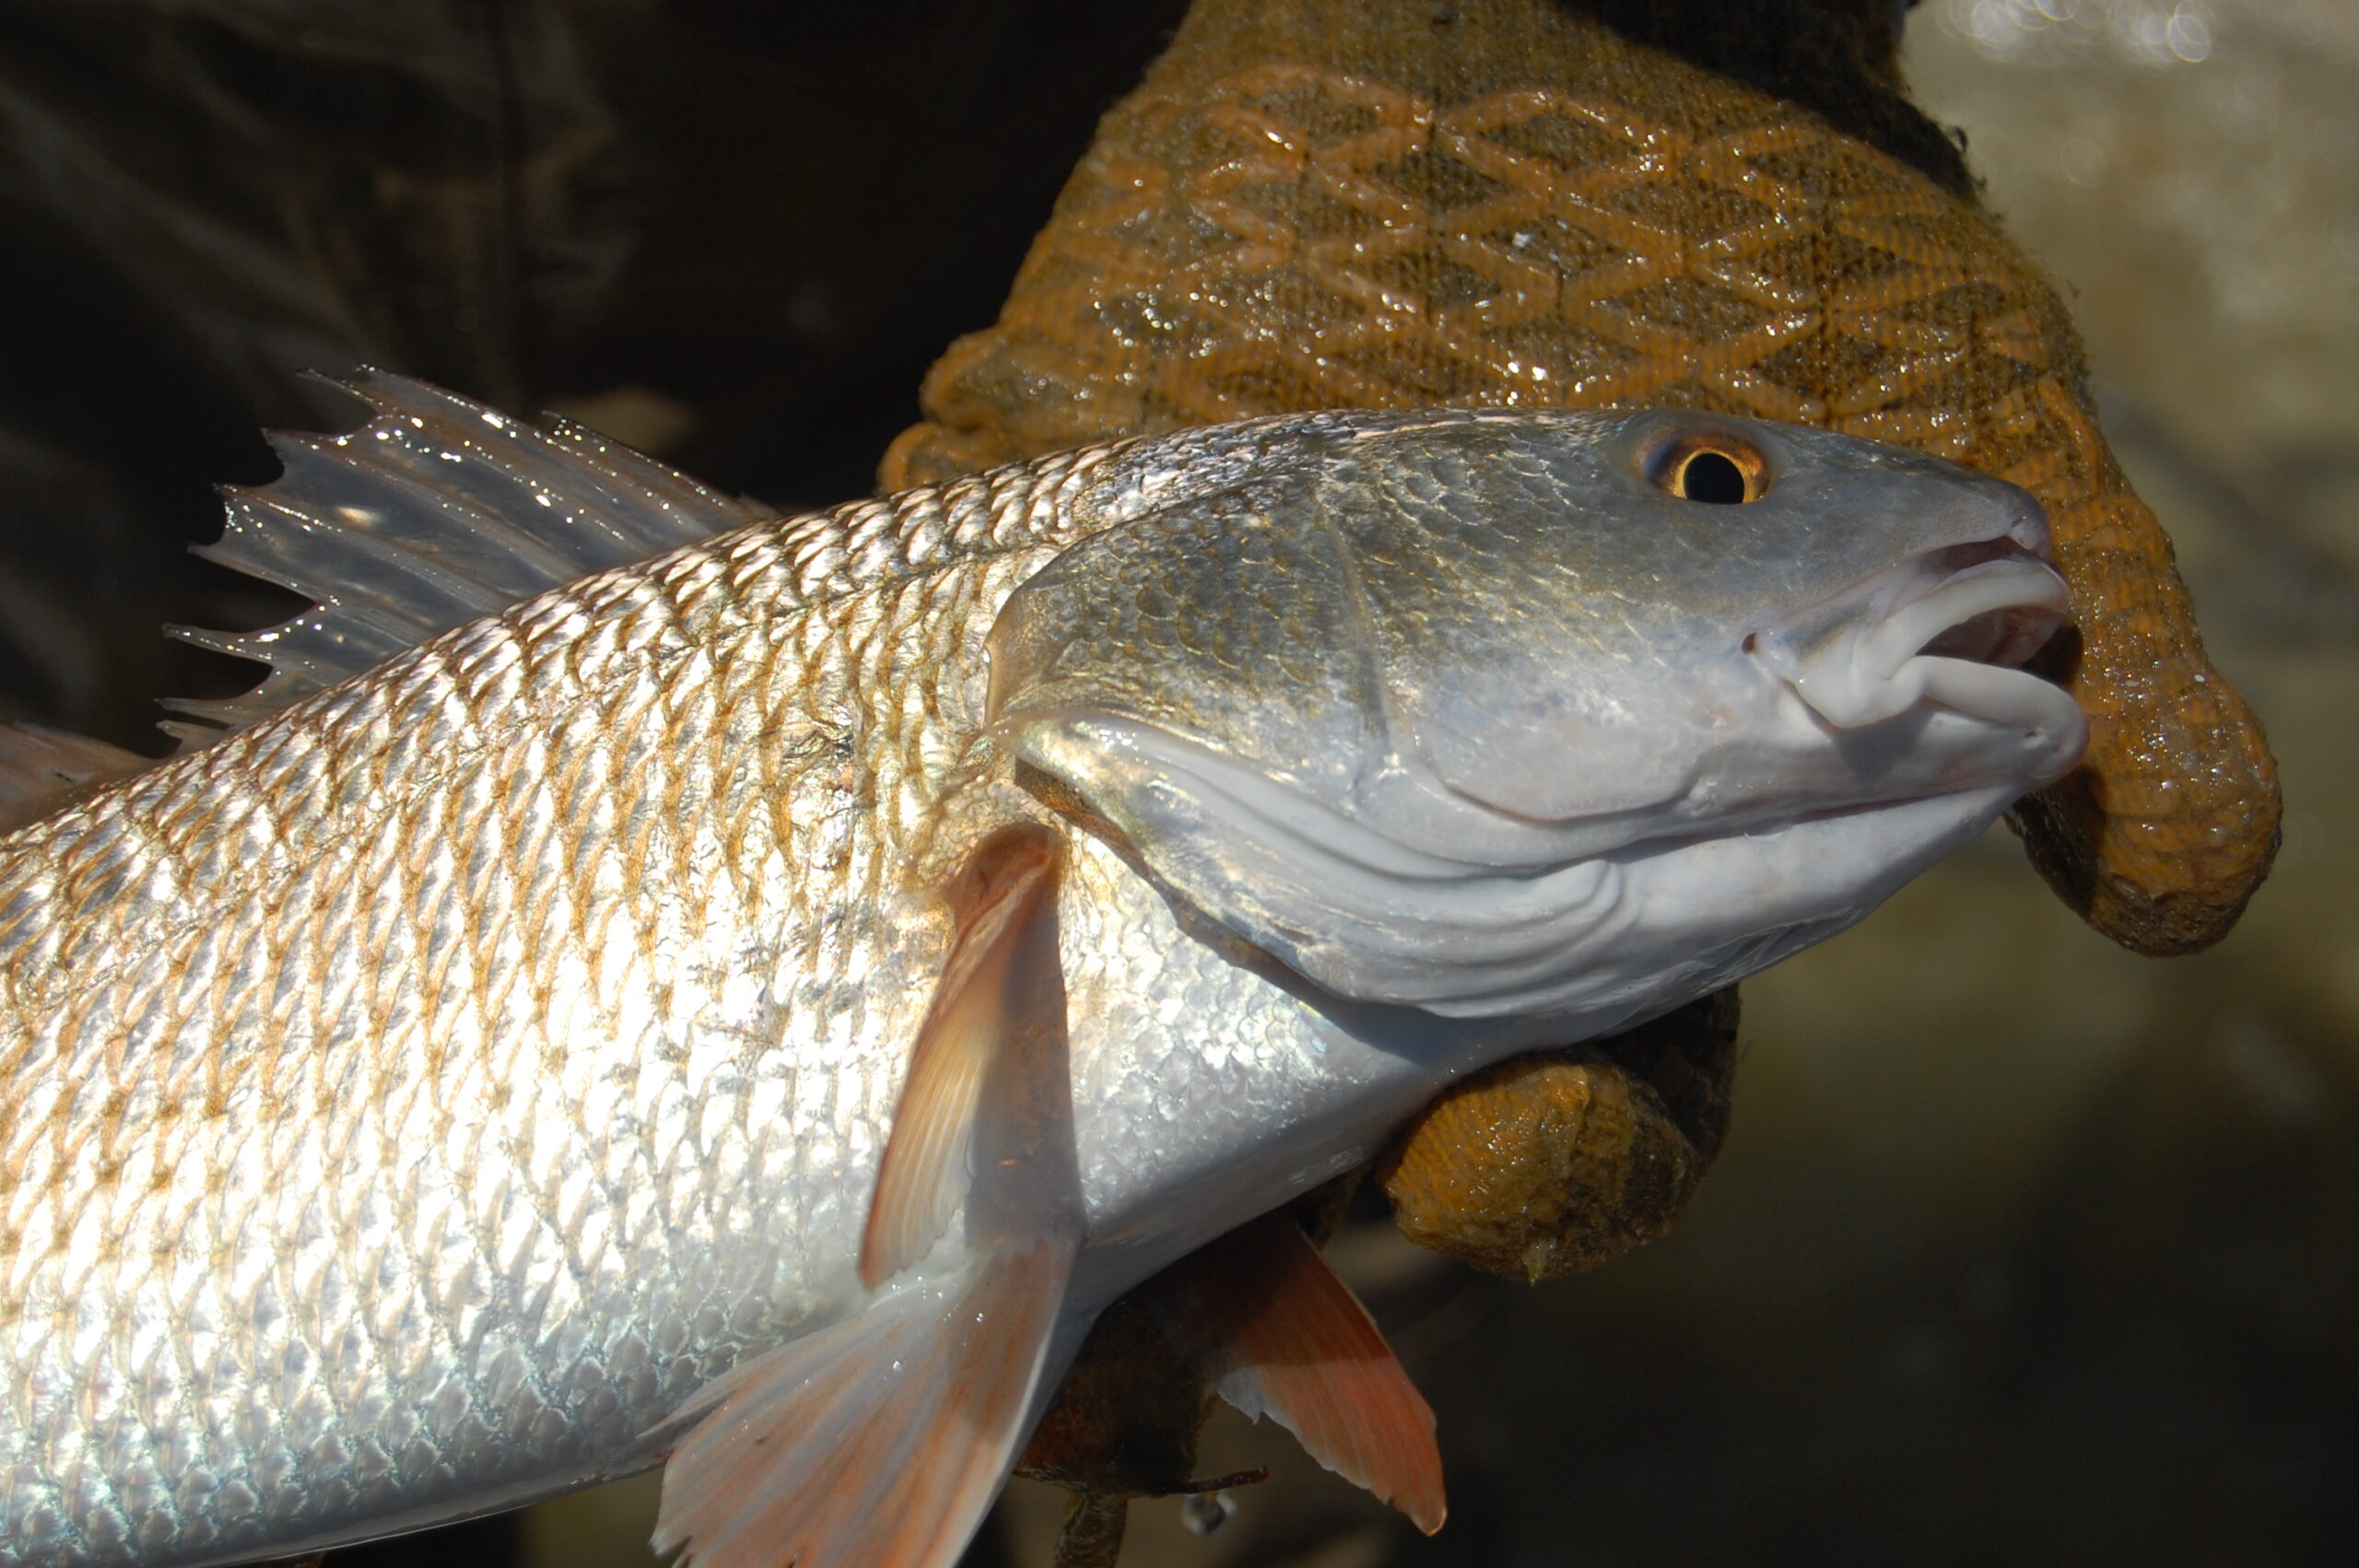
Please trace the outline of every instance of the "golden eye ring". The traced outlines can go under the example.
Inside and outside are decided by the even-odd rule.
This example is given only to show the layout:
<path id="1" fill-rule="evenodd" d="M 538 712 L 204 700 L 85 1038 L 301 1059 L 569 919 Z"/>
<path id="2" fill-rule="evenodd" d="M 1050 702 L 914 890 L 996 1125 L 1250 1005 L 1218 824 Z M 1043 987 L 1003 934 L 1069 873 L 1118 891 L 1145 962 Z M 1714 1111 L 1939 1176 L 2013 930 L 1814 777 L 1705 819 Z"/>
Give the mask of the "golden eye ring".
<path id="1" fill-rule="evenodd" d="M 1724 431 L 1705 431 L 1684 436 L 1667 445 L 1649 466 L 1654 484 L 1678 498 L 1715 505 L 1746 504 L 1760 499 L 1768 488 L 1767 464 L 1763 455 L 1749 444 Z"/>

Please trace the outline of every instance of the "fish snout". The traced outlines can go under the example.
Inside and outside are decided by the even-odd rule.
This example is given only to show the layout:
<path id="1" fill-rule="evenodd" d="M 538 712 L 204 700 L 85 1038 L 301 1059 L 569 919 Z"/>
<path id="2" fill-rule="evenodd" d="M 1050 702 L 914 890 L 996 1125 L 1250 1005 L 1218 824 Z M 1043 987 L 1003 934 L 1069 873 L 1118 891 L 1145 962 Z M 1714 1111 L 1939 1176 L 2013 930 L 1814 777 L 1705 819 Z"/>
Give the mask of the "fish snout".
<path id="1" fill-rule="evenodd" d="M 1994 537 L 1928 550 L 1858 584 L 1830 603 L 1746 638 L 1746 649 L 1828 728 L 1850 731 L 1892 721 L 1928 708 L 1959 716 L 1981 729 L 2014 732 L 2031 755 L 2009 748 L 2035 782 L 2047 782 L 2074 766 L 2086 743 L 2086 718 L 2069 692 L 2025 667 L 2070 620 L 2070 589 L 2047 559 L 2047 524 L 2036 507 L 2026 506 Z"/>

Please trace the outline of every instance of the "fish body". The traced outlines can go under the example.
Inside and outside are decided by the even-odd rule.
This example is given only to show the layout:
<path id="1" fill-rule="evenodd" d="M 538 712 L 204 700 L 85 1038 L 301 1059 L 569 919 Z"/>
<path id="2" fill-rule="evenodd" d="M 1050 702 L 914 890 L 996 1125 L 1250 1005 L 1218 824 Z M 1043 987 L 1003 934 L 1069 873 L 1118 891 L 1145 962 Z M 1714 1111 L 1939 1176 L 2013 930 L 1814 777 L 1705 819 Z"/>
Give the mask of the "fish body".
<path id="1" fill-rule="evenodd" d="M 946 896 L 971 848 L 1015 825 L 1062 843 L 1053 926 L 1077 1258 L 1051 1287 L 1011 1409 L 1028 1410 L 1098 1309 L 1166 1263 L 1356 1163 L 1449 1079 L 1528 1046 L 1601 1034 L 1720 986 L 1848 921 L 2079 755 L 2078 709 L 2016 664 L 2061 613 L 2036 509 L 2008 486 L 1863 443 L 1698 415 L 1304 415 L 1094 449 L 801 519 L 769 519 L 522 599 L 70 804 L 0 841 L 0 1566 L 181 1565 L 281 1554 L 510 1505 L 654 1463 L 722 1381 L 954 1287 L 983 1234 L 1026 1202 L 980 1184 L 880 1291 L 863 1272 L 880 1169 L 961 928 Z M 395 383 L 360 437 L 450 453 L 453 479 L 517 473 L 546 439 L 448 400 L 426 411 Z M 1666 465 L 1699 441 L 1753 464 L 1743 505 L 1688 498 Z M 367 633 L 358 595 L 278 668 Z M 573 504 L 554 470 L 522 489 Z"/>

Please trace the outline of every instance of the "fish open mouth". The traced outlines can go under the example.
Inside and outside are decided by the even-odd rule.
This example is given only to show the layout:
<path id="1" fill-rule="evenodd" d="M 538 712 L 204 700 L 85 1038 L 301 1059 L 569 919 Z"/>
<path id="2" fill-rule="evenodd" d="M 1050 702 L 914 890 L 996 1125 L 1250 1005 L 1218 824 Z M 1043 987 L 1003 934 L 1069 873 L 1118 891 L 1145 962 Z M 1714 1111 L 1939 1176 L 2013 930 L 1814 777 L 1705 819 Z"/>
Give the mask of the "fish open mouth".
<path id="1" fill-rule="evenodd" d="M 1868 579 L 1827 605 L 1750 640 L 1754 652 L 1827 724 L 1847 731 L 1888 720 L 1927 702 L 1987 722 L 2057 733 L 2081 725 L 2079 708 L 2061 688 L 2021 668 L 2063 626 L 2070 610 L 2067 585 L 2038 550 L 2045 538 L 2020 539 L 2013 534 L 1929 551 Z"/>

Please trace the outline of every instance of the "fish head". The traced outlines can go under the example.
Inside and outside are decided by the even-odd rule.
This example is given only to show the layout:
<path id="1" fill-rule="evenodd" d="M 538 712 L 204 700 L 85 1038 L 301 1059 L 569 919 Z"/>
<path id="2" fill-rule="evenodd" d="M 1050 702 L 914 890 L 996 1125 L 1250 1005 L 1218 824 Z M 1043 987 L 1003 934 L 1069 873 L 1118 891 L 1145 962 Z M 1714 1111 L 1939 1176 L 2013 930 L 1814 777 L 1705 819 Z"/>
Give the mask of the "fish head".
<path id="1" fill-rule="evenodd" d="M 2037 504 L 2017 487 L 1931 457 L 1827 432 L 1688 411 L 1484 413 L 1324 416 L 1294 443 L 1267 442 L 1221 492 L 1144 511 L 1068 550 L 1011 596 L 992 630 L 989 721 L 1003 744 L 1086 803 L 1166 891 L 1338 995 L 1461 1014 L 1637 1013 L 1670 1006 L 1848 923 L 2025 793 L 2068 772 L 2085 745 L 2085 720 L 2069 694 L 2022 667 L 2063 625 L 2068 603 Z"/>

